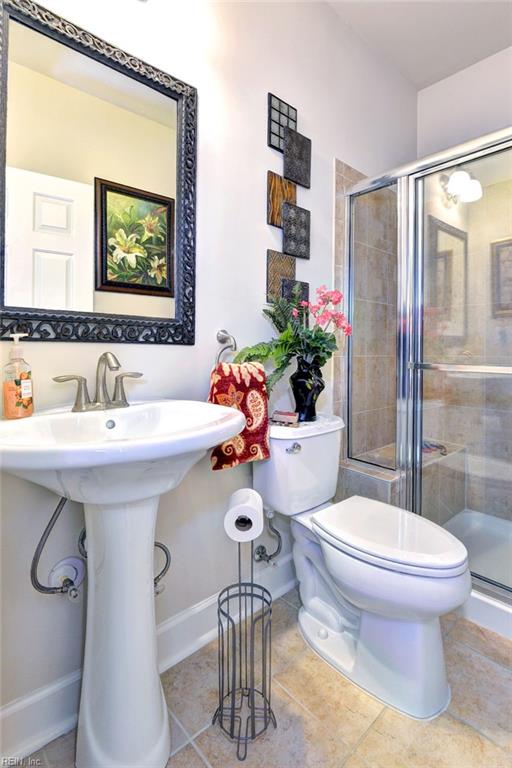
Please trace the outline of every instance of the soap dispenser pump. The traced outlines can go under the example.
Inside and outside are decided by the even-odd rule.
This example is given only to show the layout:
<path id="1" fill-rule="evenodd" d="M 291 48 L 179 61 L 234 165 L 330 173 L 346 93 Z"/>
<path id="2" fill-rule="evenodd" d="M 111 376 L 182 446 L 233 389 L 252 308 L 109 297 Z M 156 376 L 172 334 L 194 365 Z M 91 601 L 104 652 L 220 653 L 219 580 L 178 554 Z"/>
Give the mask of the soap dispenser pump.
<path id="1" fill-rule="evenodd" d="M 4 369 L 3 384 L 3 411 L 5 419 L 16 419 L 28 417 L 33 414 L 33 390 L 31 369 L 28 363 L 24 360 L 22 347 L 19 342 L 20 338 L 27 336 L 26 332 L 9 334 L 13 340 L 9 355 L 10 359 Z"/>

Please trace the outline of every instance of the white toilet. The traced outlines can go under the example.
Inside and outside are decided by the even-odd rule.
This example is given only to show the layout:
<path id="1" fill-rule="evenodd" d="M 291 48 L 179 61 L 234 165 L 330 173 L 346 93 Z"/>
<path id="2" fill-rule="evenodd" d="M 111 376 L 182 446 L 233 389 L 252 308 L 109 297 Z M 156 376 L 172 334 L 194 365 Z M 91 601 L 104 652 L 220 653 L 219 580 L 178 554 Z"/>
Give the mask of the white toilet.
<path id="1" fill-rule="evenodd" d="M 254 488 L 262 495 L 266 508 L 293 518 L 291 525 L 294 541 L 293 554 L 302 603 L 298 618 L 305 639 L 317 653 L 349 679 L 389 705 L 413 717 L 422 719 L 435 717 L 447 707 L 451 695 L 446 677 L 439 616 L 461 605 L 469 596 L 471 583 L 466 549 L 462 543 L 444 529 L 421 517 L 400 508 L 355 495 L 339 503 L 328 503 L 335 496 L 343 420 L 334 416 L 319 416 L 317 421 L 296 427 L 270 426 L 271 459 L 254 464 Z"/>

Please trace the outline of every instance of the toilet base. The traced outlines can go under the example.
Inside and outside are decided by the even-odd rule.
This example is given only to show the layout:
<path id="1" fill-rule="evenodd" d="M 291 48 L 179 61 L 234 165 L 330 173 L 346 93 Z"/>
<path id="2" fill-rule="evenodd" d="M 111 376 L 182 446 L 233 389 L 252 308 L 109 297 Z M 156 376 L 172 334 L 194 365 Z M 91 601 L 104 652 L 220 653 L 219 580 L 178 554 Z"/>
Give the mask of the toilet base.
<path id="1" fill-rule="evenodd" d="M 436 717 L 446 710 L 450 701 L 450 690 L 446 677 L 442 639 L 439 618 L 423 622 L 413 622 L 390 619 L 367 612 L 361 612 L 360 628 L 354 633 L 350 631 L 336 631 L 326 626 L 302 607 L 299 612 L 299 624 L 305 640 L 315 652 L 335 669 L 359 687 L 385 704 L 415 719 L 428 720 Z"/>

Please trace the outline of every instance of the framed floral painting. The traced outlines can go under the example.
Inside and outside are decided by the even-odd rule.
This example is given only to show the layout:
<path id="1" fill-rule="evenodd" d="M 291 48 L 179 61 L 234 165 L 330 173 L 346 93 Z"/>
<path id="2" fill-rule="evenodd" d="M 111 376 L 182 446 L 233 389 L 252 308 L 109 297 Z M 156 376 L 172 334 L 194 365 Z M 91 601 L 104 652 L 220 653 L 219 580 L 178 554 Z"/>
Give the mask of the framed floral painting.
<path id="1" fill-rule="evenodd" d="M 174 293 L 173 260 L 175 215 L 175 201 L 170 198 L 102 179 L 95 178 L 96 267 L 96 290 L 173 297 Z"/>
<path id="2" fill-rule="evenodd" d="M 506 238 L 491 243 L 491 279 L 492 297 L 493 317 L 508 317 L 512 315 L 512 238 Z"/>

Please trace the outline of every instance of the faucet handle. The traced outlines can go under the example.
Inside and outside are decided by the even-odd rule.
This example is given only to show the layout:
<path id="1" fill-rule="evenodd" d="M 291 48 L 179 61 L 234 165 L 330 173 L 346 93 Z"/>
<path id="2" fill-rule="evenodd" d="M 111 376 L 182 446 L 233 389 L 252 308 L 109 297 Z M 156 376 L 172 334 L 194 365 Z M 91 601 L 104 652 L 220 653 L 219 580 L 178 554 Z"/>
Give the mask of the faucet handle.
<path id="1" fill-rule="evenodd" d="M 87 381 L 85 377 L 78 375 L 63 375 L 61 376 L 53 377 L 53 381 L 60 383 L 71 381 L 77 381 L 77 392 L 75 402 L 72 411 L 75 412 L 82 412 L 88 409 L 87 407 L 91 404 L 87 386 Z"/>
<path id="2" fill-rule="evenodd" d="M 124 378 L 139 378 L 143 376 L 143 374 L 139 372 L 124 372 L 119 374 L 115 377 L 114 396 L 113 394 L 112 405 L 115 407 L 125 407 L 129 406 L 126 396 L 124 386 Z"/>

